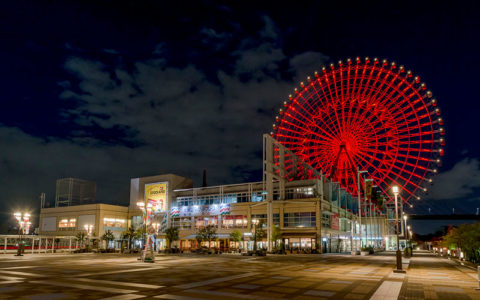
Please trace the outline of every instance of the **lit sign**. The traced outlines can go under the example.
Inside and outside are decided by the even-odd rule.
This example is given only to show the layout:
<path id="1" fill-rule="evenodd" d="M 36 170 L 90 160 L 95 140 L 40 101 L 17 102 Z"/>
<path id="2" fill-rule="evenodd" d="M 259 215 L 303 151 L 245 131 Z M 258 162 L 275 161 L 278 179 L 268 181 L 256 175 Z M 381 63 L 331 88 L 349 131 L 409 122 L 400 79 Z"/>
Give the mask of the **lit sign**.
<path id="1" fill-rule="evenodd" d="M 145 199 L 149 205 L 151 203 L 153 213 L 165 212 L 167 207 L 167 192 L 168 182 L 163 182 L 161 183 L 154 183 L 145 185 Z"/>
<path id="2" fill-rule="evenodd" d="M 219 204 L 199 206 L 198 205 L 190 206 L 172 207 L 170 213 L 171 217 L 175 217 L 198 216 L 205 216 L 226 215 L 230 215 L 230 204 L 223 204 Z"/>

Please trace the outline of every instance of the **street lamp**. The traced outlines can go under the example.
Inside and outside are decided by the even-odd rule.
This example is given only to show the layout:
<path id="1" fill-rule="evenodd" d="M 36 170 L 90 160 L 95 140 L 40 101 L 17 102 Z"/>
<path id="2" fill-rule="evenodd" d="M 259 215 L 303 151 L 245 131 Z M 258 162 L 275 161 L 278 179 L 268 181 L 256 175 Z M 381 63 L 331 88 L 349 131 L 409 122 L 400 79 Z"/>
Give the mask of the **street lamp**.
<path id="1" fill-rule="evenodd" d="M 14 212 L 14 216 L 17 221 L 19 226 L 18 229 L 18 233 L 20 237 L 19 247 L 18 248 L 17 252 L 17 256 L 22 256 L 23 250 L 23 234 L 27 234 L 28 236 L 30 225 L 31 227 L 30 217 L 31 215 L 27 212 L 23 213 L 19 212 Z"/>
<path id="2" fill-rule="evenodd" d="M 259 220 L 257 219 L 253 219 L 252 222 L 254 225 L 254 252 L 258 251 L 257 250 L 257 238 L 256 234 L 257 226 L 259 222 Z"/>
<path id="3" fill-rule="evenodd" d="M 395 272 L 402 273 L 406 272 L 402 269 L 402 259 L 400 250 L 399 245 L 399 226 L 398 205 L 398 196 L 400 191 L 398 186 L 392 186 L 392 191 L 394 195 L 395 203 L 395 210 L 396 230 L 397 247 L 396 254 L 396 265 L 397 269 L 393 271 Z"/>

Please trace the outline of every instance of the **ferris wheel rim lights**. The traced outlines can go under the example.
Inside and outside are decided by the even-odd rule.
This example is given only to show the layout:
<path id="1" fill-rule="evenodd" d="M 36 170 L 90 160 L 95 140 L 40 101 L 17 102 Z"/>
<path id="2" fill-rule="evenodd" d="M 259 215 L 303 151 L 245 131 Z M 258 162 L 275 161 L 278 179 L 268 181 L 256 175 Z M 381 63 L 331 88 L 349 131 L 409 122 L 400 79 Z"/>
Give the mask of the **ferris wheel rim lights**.
<path id="1" fill-rule="evenodd" d="M 404 201 L 421 198 L 418 194 L 427 192 L 426 185 L 433 182 L 432 177 L 438 173 L 437 167 L 444 153 L 445 137 L 444 122 L 441 117 L 441 111 L 433 94 L 421 80 L 403 66 L 386 60 L 365 58 L 364 62 L 358 57 L 354 61 L 350 58 L 337 64 L 330 64 L 330 68 L 323 67 L 321 72 L 314 72 L 314 77 L 308 76 L 284 103 L 275 119 L 271 135 L 315 168 L 320 169 L 343 184 L 350 192 L 355 193 L 348 170 L 356 166 L 368 170 L 383 192 L 387 195 L 393 185 L 401 186 Z"/>

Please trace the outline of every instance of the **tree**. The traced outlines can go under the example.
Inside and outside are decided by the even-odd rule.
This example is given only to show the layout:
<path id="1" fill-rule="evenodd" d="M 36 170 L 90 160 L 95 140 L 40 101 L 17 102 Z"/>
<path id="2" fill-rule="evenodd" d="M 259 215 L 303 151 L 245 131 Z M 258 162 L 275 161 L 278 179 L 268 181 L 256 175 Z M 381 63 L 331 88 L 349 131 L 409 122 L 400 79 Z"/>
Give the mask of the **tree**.
<path id="1" fill-rule="evenodd" d="M 176 227 L 170 227 L 165 230 L 166 240 L 169 248 L 171 248 L 171 243 L 179 239 L 179 229 Z"/>
<path id="2" fill-rule="evenodd" d="M 83 245 L 86 238 L 86 236 L 85 232 L 78 232 L 76 235 L 76 239 L 79 243 L 80 241 L 81 248 L 83 248 Z"/>
<path id="3" fill-rule="evenodd" d="M 271 240 L 274 244 L 274 248 L 277 248 L 277 241 L 282 239 L 282 234 L 278 226 L 273 225 L 272 228 Z"/>
<path id="4" fill-rule="evenodd" d="M 107 230 L 102 236 L 101 239 L 105 241 L 106 241 L 107 245 L 107 250 L 109 247 L 110 242 L 115 240 L 115 237 L 112 231 L 111 230 Z"/>
<path id="5" fill-rule="evenodd" d="M 212 247 L 211 246 L 211 241 L 216 235 L 216 226 L 210 225 L 200 229 L 199 230 L 197 234 L 197 240 L 199 239 L 203 241 L 208 241 L 208 248 Z"/>
<path id="6" fill-rule="evenodd" d="M 131 250 L 132 240 L 138 237 L 139 236 L 137 232 L 133 226 L 130 226 L 126 231 L 122 232 L 122 239 L 126 239 L 128 242 L 127 248 Z"/>
<path id="7" fill-rule="evenodd" d="M 239 246 L 236 244 L 241 241 L 242 241 L 242 233 L 238 230 L 233 230 L 230 234 L 230 240 L 234 241 L 236 246 Z M 239 247 L 235 247 L 237 248 Z"/>

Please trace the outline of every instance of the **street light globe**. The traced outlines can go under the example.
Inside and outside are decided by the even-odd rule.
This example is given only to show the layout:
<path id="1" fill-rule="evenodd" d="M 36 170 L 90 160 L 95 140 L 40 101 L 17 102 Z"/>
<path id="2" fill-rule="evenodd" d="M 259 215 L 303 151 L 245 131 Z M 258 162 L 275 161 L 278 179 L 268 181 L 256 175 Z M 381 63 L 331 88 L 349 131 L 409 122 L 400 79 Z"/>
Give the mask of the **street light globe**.
<path id="1" fill-rule="evenodd" d="M 253 224 L 257 225 L 258 223 L 258 219 L 253 219 L 252 222 Z"/>
<path id="2" fill-rule="evenodd" d="M 403 216 L 404 220 L 407 220 L 408 216 L 407 218 L 407 215 L 405 215 Z"/>
<path id="3" fill-rule="evenodd" d="M 393 185 L 392 190 L 395 195 L 398 195 L 399 193 L 399 187 L 398 186 L 394 186 Z"/>

